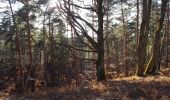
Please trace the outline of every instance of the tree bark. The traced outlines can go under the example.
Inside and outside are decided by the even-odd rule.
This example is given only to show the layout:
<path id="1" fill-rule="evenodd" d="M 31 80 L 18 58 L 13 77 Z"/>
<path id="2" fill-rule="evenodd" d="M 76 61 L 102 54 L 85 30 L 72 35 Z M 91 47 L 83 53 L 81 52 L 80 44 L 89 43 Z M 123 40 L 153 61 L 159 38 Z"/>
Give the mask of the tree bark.
<path id="1" fill-rule="evenodd" d="M 98 57 L 96 63 L 97 75 L 97 79 L 98 81 L 105 80 L 106 80 L 104 65 L 104 44 L 103 29 L 103 18 L 104 14 L 102 10 L 103 10 L 102 8 L 103 4 L 102 6 L 103 2 L 103 0 L 97 0 L 97 5 L 98 3 L 97 7 L 98 11 L 97 15 L 98 13 L 98 28 L 97 39 L 98 43 L 97 48 L 97 53 Z"/>
<path id="2" fill-rule="evenodd" d="M 29 11 L 30 13 L 29 9 L 28 5 L 29 7 L 28 3 L 29 2 L 26 3 L 27 7 L 27 21 L 26 19 L 27 26 L 26 24 L 27 28 L 28 41 L 28 45 L 29 57 L 29 63 L 31 67 L 32 65 L 32 48 L 31 35 L 30 22 Z"/>
<path id="3" fill-rule="evenodd" d="M 166 66 L 168 69 L 169 61 L 169 49 L 168 45 L 169 47 L 170 36 L 168 32 L 170 31 L 169 25 L 170 25 L 169 21 L 170 23 L 169 16 L 170 11 L 169 8 L 170 10 L 169 6 L 169 2 L 168 5 L 167 10 L 168 8 L 168 10 L 166 22 Z"/>
<path id="4" fill-rule="evenodd" d="M 19 57 L 18 61 L 19 59 L 19 75 L 20 73 L 19 78 L 20 78 L 18 82 L 16 79 L 16 88 L 18 92 L 22 92 L 24 89 L 24 81 L 23 74 L 24 76 L 23 67 L 22 52 L 19 40 L 18 30 L 16 21 L 13 11 L 12 7 L 11 2 L 12 1 L 8 0 L 9 3 L 12 16 L 12 18 L 14 25 L 15 29 L 14 27 L 15 37 L 15 39 L 16 43 L 15 41 L 16 48 L 18 52 Z M 19 77 L 17 76 L 16 76 L 17 78 Z"/>
<path id="5" fill-rule="evenodd" d="M 137 22 L 136 25 L 137 23 L 136 28 L 136 42 L 138 45 L 139 35 L 139 0 L 137 0 L 137 11 L 136 22 Z"/>
<path id="6" fill-rule="evenodd" d="M 27 0 L 26 5 L 27 9 L 26 7 L 27 13 L 27 17 L 26 15 L 27 19 L 26 17 L 26 24 L 27 34 L 28 40 L 27 38 L 28 45 L 28 49 L 29 59 L 29 63 L 30 71 L 28 73 L 26 82 L 25 87 L 26 90 L 27 86 L 28 81 L 31 81 L 29 80 L 28 79 L 29 76 L 33 78 L 35 75 L 35 66 L 33 66 L 32 59 L 32 44 L 31 37 L 32 39 L 31 35 L 30 22 L 29 12 L 30 14 L 29 3 Z M 35 91 L 35 86 L 34 85 L 36 84 L 29 84 L 33 86 L 30 87 L 34 87 L 33 91 L 34 89 Z"/>
<path id="7" fill-rule="evenodd" d="M 142 16 L 142 21 L 140 29 L 140 34 L 138 44 L 138 57 L 137 72 L 137 76 L 143 76 L 144 74 L 145 65 L 146 59 L 146 50 L 148 37 L 149 23 L 151 11 L 151 8 L 152 0 L 143 0 L 143 8 L 142 13 L 143 11 Z"/>
<path id="8" fill-rule="evenodd" d="M 44 14 L 43 18 L 44 16 L 43 21 L 43 39 L 44 43 L 43 44 L 43 56 L 44 60 L 43 58 L 44 62 L 44 67 L 45 73 L 44 71 L 45 75 L 45 82 L 46 84 L 45 85 L 49 84 L 48 83 L 47 70 L 48 70 L 47 67 L 47 55 L 46 42 L 46 34 L 45 23 L 46 17 L 44 12 Z M 46 11 L 45 10 L 45 12 L 46 12 Z"/>
<path id="9" fill-rule="evenodd" d="M 159 55 L 161 44 L 161 29 L 162 31 L 165 16 L 167 4 L 168 2 L 168 0 L 162 0 L 161 16 L 160 18 L 159 25 L 159 26 L 156 32 L 154 40 L 153 48 L 152 55 L 149 61 L 149 63 L 148 63 L 146 68 L 144 74 L 154 74 L 155 73 L 157 68 L 158 68 L 157 64 L 158 58 L 159 60 Z"/>
<path id="10" fill-rule="evenodd" d="M 98 57 L 96 62 L 96 66 L 97 72 L 96 74 L 97 78 L 98 81 L 105 80 L 106 80 L 105 72 L 104 67 L 104 48 L 103 50 L 102 46 L 99 47 L 100 51 L 99 49 L 97 53 Z"/>
<path id="11" fill-rule="evenodd" d="M 119 57 L 118 46 L 118 40 L 114 35 L 114 41 L 115 55 L 115 65 L 116 69 L 117 77 L 119 77 L 120 73 L 119 61 Z"/>
<path id="12" fill-rule="evenodd" d="M 127 60 L 127 52 L 128 54 L 127 45 L 127 35 L 125 22 L 124 11 L 122 3 L 122 0 L 121 2 L 121 7 L 122 21 L 123 25 L 124 39 L 124 64 L 125 72 L 125 76 L 128 76 L 129 71 L 128 73 L 129 70 Z"/>
<path id="13" fill-rule="evenodd" d="M 81 32 L 83 35 L 88 41 L 95 50 L 96 54 L 97 52 L 98 57 L 96 61 L 96 66 L 97 74 L 96 72 L 98 82 L 99 81 L 106 80 L 105 72 L 104 67 L 104 38 L 103 33 L 104 35 L 103 30 L 103 19 L 104 15 L 103 2 L 105 1 L 101 0 L 96 0 L 96 4 L 97 8 L 94 10 L 93 8 L 92 11 L 93 11 L 97 14 L 97 18 L 98 20 L 97 24 L 98 28 L 97 26 L 98 29 L 97 29 L 90 23 L 84 19 L 78 14 L 77 15 L 74 11 L 74 13 L 69 9 L 70 7 L 70 5 L 75 5 L 73 4 L 72 4 L 68 1 L 64 0 L 64 8 L 60 8 L 64 11 L 63 12 L 67 14 L 66 16 L 65 14 L 66 19 L 69 15 L 69 20 L 68 18 L 69 23 L 71 26 L 72 27 L 76 30 L 81 31 Z M 89 35 L 86 29 L 78 20 L 80 20 L 86 24 L 90 29 L 96 33 L 97 37 L 97 42 Z M 78 5 L 75 7 L 79 7 Z M 87 10 L 89 10 L 88 7 Z M 76 35 L 78 36 L 77 33 Z M 74 20 L 74 24 L 73 22 Z"/>
<path id="14" fill-rule="evenodd" d="M 107 37 L 106 40 L 105 45 L 106 43 L 106 63 L 105 61 L 106 65 L 106 76 L 108 76 L 108 74 L 110 63 L 110 58 L 109 53 L 110 55 L 109 45 L 109 41 L 108 36 L 105 37 Z M 108 35 L 109 25 L 109 1 L 107 0 L 106 3 L 107 10 L 106 11 L 106 33 L 105 31 L 106 35 L 107 35 Z"/>

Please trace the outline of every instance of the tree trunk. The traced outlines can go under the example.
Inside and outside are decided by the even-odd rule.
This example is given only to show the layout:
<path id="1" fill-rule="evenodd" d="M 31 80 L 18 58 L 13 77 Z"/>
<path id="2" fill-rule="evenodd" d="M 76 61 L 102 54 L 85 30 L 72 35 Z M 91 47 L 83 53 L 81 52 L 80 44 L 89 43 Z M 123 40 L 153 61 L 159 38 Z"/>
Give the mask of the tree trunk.
<path id="1" fill-rule="evenodd" d="M 139 0 L 137 0 L 137 11 L 136 22 L 137 22 L 136 25 L 137 23 L 136 30 L 136 42 L 138 45 L 139 35 Z"/>
<path id="2" fill-rule="evenodd" d="M 92 80 L 95 80 L 95 76 L 96 78 L 95 73 L 95 64 L 93 62 L 92 67 Z M 94 28 L 95 24 L 95 20 L 94 22 L 95 16 L 93 15 L 95 15 L 93 11 L 92 13 L 92 25 Z M 94 8 L 96 1 L 95 0 L 92 0 L 92 5 Z M 94 35 L 94 31 L 92 31 L 92 35 L 93 41 L 95 39 Z M 93 51 L 92 56 L 92 58 L 95 59 L 95 53 Z"/>
<path id="3" fill-rule="evenodd" d="M 28 75 L 26 82 L 25 90 L 27 87 L 28 80 L 29 82 L 30 80 L 29 81 L 28 78 L 29 76 L 33 78 L 35 75 L 35 66 L 33 66 L 32 61 L 32 46 L 31 37 L 32 39 L 31 34 L 30 24 L 30 20 L 29 13 L 30 13 L 28 1 L 26 4 L 27 8 L 25 9 L 27 9 L 27 13 L 26 24 L 27 33 L 28 41 L 27 39 L 28 44 L 28 48 L 29 58 L 29 62 L 30 72 L 29 70 L 27 77 Z M 36 84 L 30 84 L 32 88 L 33 86 L 34 88 L 33 90 L 35 90 L 35 87 L 34 85 Z"/>
<path id="4" fill-rule="evenodd" d="M 168 48 L 170 39 L 169 35 L 170 36 L 168 32 L 170 31 L 169 25 L 170 25 L 169 21 L 170 23 L 169 16 L 170 11 L 169 8 L 170 10 L 169 6 L 169 2 L 168 5 L 167 10 L 168 8 L 168 10 L 166 22 L 166 66 L 168 69 L 169 59 L 169 46 Z"/>
<path id="5" fill-rule="evenodd" d="M 161 16 L 159 23 L 159 27 L 157 31 L 156 32 L 154 41 L 152 55 L 150 59 L 149 63 L 148 63 L 146 68 L 144 74 L 153 74 L 157 71 L 154 70 L 153 72 L 153 69 L 157 69 L 158 68 L 157 64 L 158 58 L 159 60 L 159 55 L 161 44 L 161 31 L 163 27 L 163 24 L 165 16 L 166 9 L 168 1 L 169 0 L 162 0 Z"/>
<path id="6" fill-rule="evenodd" d="M 84 36 L 93 47 L 93 49 L 94 47 L 96 52 L 98 56 L 96 63 L 97 77 L 98 82 L 99 81 L 104 80 L 106 80 L 105 72 L 104 67 L 104 44 L 103 27 L 103 18 L 104 14 L 103 10 L 104 12 L 103 6 L 104 0 L 96 0 L 96 10 L 95 12 L 97 15 L 98 22 L 97 23 L 98 26 L 96 27 L 99 29 L 95 30 L 97 29 L 90 24 L 92 23 L 90 23 L 74 12 L 73 14 L 71 10 L 70 12 L 70 1 L 66 2 L 67 1 L 64 1 L 65 5 L 66 6 L 64 6 L 66 10 L 62 9 L 64 12 L 65 13 L 70 15 L 68 16 L 70 16 L 68 20 L 70 23 L 71 27 L 72 27 L 76 30 L 78 28 Z M 88 26 L 96 33 L 97 37 L 97 42 L 89 35 L 86 29 L 81 23 L 78 22 L 81 22 L 77 20 L 80 20 L 84 22 Z M 74 20 L 74 24 L 73 22 Z"/>
<path id="7" fill-rule="evenodd" d="M 98 8 L 97 6 L 98 11 L 97 15 L 98 13 L 98 29 L 97 38 L 98 44 L 96 50 L 97 48 L 97 53 L 98 57 L 96 63 L 97 75 L 97 79 L 98 81 L 105 80 L 106 80 L 104 65 L 104 45 L 103 30 L 103 17 L 104 15 L 102 10 L 103 10 L 102 8 L 103 0 L 97 0 Z"/>
<path id="8" fill-rule="evenodd" d="M 148 37 L 149 23 L 151 11 L 151 8 L 152 0 L 143 0 L 143 10 L 142 10 L 143 12 L 142 17 L 142 21 L 140 30 L 140 34 L 138 44 L 138 59 L 137 72 L 137 76 L 143 76 L 144 74 L 145 65 L 146 59 L 146 50 Z"/>
<path id="9" fill-rule="evenodd" d="M 145 22 L 146 16 L 146 12 L 144 11 L 147 11 L 147 0 L 143 0 L 143 4 L 142 17 L 142 21 L 140 29 L 140 32 L 138 44 L 138 59 L 137 72 L 137 76 L 142 76 L 143 74 L 144 69 L 143 66 L 144 68 L 145 58 L 146 53 L 145 50 L 143 49 L 144 45 L 144 41 L 145 43 L 144 38 L 145 32 L 144 34 L 145 30 L 145 28 L 146 20 Z"/>
<path id="10" fill-rule="evenodd" d="M 15 76 L 18 78 L 21 78 L 17 81 L 16 79 L 16 88 L 18 92 L 23 92 L 24 88 L 24 81 L 23 74 L 24 76 L 23 67 L 22 53 L 21 50 L 22 52 L 19 40 L 18 30 L 16 21 L 13 11 L 12 7 L 11 2 L 12 1 L 8 0 L 10 7 L 12 18 L 14 25 L 15 29 L 14 27 L 15 37 L 15 39 L 16 43 L 15 41 L 16 48 L 18 52 L 19 57 L 18 61 L 19 59 L 19 76 Z"/>
<path id="11" fill-rule="evenodd" d="M 27 5 L 27 19 L 26 17 L 27 20 L 26 21 L 27 25 L 26 25 L 28 37 L 28 44 L 29 58 L 29 63 L 31 67 L 32 64 L 32 48 L 31 35 L 30 24 L 29 11 L 30 13 L 29 9 L 28 5 L 29 7 L 28 3 L 28 1 L 26 5 Z"/>
<path id="12" fill-rule="evenodd" d="M 98 81 L 105 80 L 106 80 L 105 72 L 104 67 L 104 49 L 103 48 L 99 48 L 101 49 L 96 53 L 98 54 L 98 58 L 96 62 L 97 75 L 97 79 Z"/>
<path id="13" fill-rule="evenodd" d="M 46 43 L 46 32 L 45 23 L 46 17 L 44 13 L 43 20 L 43 42 L 44 40 L 43 47 L 43 56 L 44 68 L 45 72 L 44 70 L 45 78 L 45 85 L 49 84 L 48 83 L 47 70 L 48 70 L 47 67 L 47 56 Z"/>
<path id="14" fill-rule="evenodd" d="M 129 71 L 128 73 L 129 70 L 127 60 L 127 52 L 128 54 L 127 45 L 127 35 L 125 23 L 124 11 L 122 3 L 122 0 L 121 2 L 121 7 L 122 21 L 123 25 L 124 39 L 124 64 L 125 72 L 125 76 L 128 76 Z"/>
<path id="15" fill-rule="evenodd" d="M 108 73 L 110 64 L 110 60 L 109 53 L 110 55 L 109 45 L 109 41 L 108 36 L 105 37 L 107 37 L 106 40 L 105 45 L 106 43 L 106 76 L 108 76 Z M 106 33 L 105 31 L 106 35 L 108 35 L 108 32 L 109 28 L 108 30 L 109 26 L 109 1 L 107 0 L 106 3 L 107 1 L 106 8 L 107 6 L 106 17 Z"/>
<path id="16" fill-rule="evenodd" d="M 119 77 L 120 73 L 119 62 L 119 58 L 118 45 L 118 41 L 116 37 L 114 35 L 114 41 L 115 55 L 115 63 L 116 67 L 115 65 L 116 69 L 117 77 Z"/>

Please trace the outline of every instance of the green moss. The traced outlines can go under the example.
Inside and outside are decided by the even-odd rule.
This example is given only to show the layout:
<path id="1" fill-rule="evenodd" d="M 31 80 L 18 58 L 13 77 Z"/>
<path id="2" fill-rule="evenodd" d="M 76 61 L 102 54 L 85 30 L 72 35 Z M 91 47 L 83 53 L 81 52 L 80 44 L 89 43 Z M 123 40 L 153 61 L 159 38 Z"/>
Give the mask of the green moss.
<path id="1" fill-rule="evenodd" d="M 153 55 L 152 55 L 145 69 L 144 74 L 144 75 L 149 74 L 149 73 L 153 68 L 154 64 Z"/>

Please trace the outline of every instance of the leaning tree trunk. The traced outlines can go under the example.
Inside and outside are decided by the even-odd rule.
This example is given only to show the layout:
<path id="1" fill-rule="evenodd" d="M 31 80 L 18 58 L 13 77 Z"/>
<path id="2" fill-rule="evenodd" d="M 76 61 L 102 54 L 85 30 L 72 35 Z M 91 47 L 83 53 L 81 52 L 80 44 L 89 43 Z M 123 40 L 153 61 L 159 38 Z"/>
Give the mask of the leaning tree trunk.
<path id="1" fill-rule="evenodd" d="M 166 9 L 168 1 L 169 0 L 162 0 L 161 16 L 159 23 L 159 27 L 157 31 L 156 30 L 155 38 L 154 42 L 153 47 L 152 55 L 149 61 L 149 63 L 148 63 L 146 68 L 144 74 L 154 74 L 155 73 L 157 68 L 158 68 L 157 62 L 159 58 L 159 54 L 161 45 L 161 31 L 163 27 L 164 18 L 165 18 Z"/>

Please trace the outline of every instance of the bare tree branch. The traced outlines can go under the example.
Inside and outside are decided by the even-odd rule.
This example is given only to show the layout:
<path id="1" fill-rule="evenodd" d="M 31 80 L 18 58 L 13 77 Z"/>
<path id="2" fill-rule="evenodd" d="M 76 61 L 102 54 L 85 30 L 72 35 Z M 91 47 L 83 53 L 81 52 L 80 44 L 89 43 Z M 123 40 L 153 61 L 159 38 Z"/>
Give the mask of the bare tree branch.
<path id="1" fill-rule="evenodd" d="M 60 4 L 60 9 L 67 14 L 69 14 L 65 16 L 69 19 L 71 20 L 69 20 L 71 24 L 73 21 L 74 23 L 74 25 L 76 25 L 77 28 L 79 28 L 84 36 L 86 37 L 91 44 L 92 46 L 96 48 L 97 46 L 97 44 L 93 38 L 89 36 L 87 32 L 83 26 L 76 20 L 78 19 L 84 21 L 88 26 L 89 24 L 89 28 L 90 26 L 97 34 L 97 32 L 92 26 L 92 25 L 80 17 L 74 15 L 73 12 L 70 11 L 70 6 L 69 8 L 70 5 L 67 6 L 65 2 L 64 8 L 65 6 L 65 10 Z M 73 26 L 72 24 L 72 27 L 76 27 L 75 26 Z"/>
<path id="2" fill-rule="evenodd" d="M 85 6 L 87 7 L 83 7 L 76 4 L 65 1 L 68 5 L 71 5 L 76 7 L 79 8 L 87 10 L 93 11 L 97 13 L 96 9 L 93 7 L 89 5 L 89 7 Z"/>

